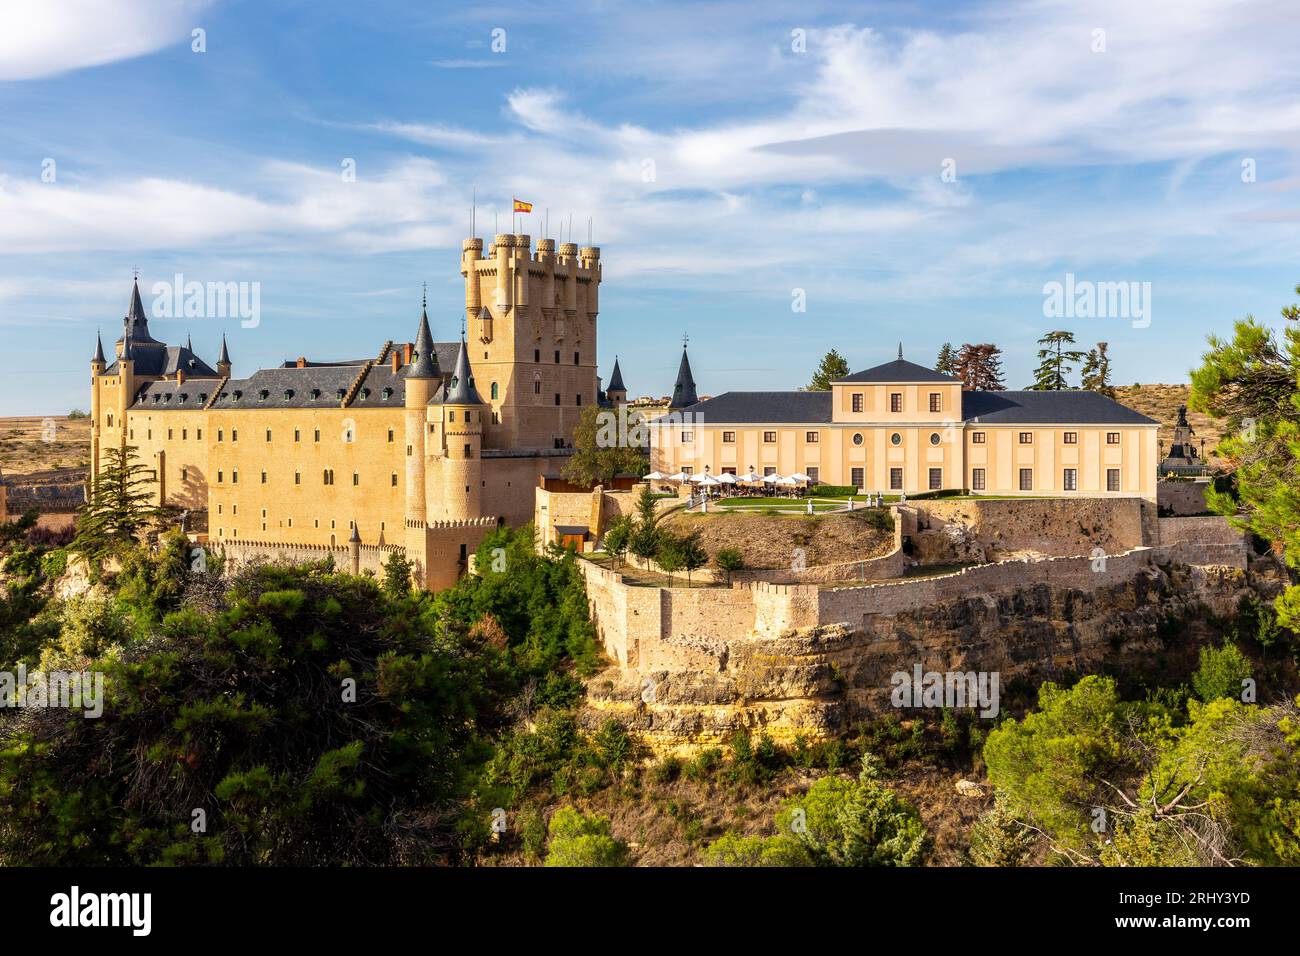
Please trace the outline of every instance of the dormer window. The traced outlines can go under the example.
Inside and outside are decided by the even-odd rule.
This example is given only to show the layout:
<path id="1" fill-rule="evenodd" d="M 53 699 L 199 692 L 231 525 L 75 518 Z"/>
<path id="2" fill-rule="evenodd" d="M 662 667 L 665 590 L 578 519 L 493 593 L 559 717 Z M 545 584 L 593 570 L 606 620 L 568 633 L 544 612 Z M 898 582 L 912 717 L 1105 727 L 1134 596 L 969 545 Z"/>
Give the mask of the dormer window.
<path id="1" fill-rule="evenodd" d="M 153 400 L 155 403 L 159 402 L 161 397 L 160 394 L 156 393 L 153 396 Z"/>
<path id="2" fill-rule="evenodd" d="M 391 387 L 387 387 L 382 390 L 382 399 L 387 400 L 391 398 L 393 393 L 393 389 Z"/>
<path id="3" fill-rule="evenodd" d="M 320 398 L 321 392 L 320 388 L 312 388 L 310 395 L 313 400 Z"/>
<path id="4" fill-rule="evenodd" d="M 283 400 L 288 401 L 292 399 L 294 395 L 294 390 L 290 389 L 286 389 L 283 394 Z"/>
<path id="5" fill-rule="evenodd" d="M 186 403 L 189 397 L 188 393 L 180 393 L 178 397 L 180 403 Z"/>
<path id="6" fill-rule="evenodd" d="M 261 389 L 259 392 L 259 400 L 264 401 L 268 398 L 269 394 L 269 389 Z"/>
<path id="7" fill-rule="evenodd" d="M 206 403 L 208 398 L 208 393 L 199 393 L 199 401 L 202 403 Z"/>
<path id="8" fill-rule="evenodd" d="M 336 398 L 341 401 L 345 396 L 345 389 L 341 388 L 336 390 Z"/>
<path id="9" fill-rule="evenodd" d="M 235 390 L 233 394 L 234 400 L 238 401 L 242 399 L 242 394 L 243 394 L 242 390 Z"/>
<path id="10" fill-rule="evenodd" d="M 172 397 L 170 393 L 164 393 L 163 398 L 163 403 L 169 403 Z"/>
<path id="11" fill-rule="evenodd" d="M 363 388 L 361 392 L 362 398 L 369 398 L 371 391 L 369 388 Z"/>

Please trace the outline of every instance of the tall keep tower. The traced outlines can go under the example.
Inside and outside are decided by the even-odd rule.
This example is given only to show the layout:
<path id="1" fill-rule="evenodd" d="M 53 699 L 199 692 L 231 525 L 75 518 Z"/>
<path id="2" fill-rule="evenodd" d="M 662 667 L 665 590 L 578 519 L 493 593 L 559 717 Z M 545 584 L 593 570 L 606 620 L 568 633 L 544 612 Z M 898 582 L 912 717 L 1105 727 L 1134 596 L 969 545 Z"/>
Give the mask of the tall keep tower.
<path id="1" fill-rule="evenodd" d="M 465 280 L 465 311 L 468 329 L 467 346 L 472 353 L 480 391 L 489 407 L 482 434 L 488 447 L 551 449 L 570 441 L 584 408 L 597 401 L 597 340 L 598 290 L 601 279 L 600 250 L 594 246 L 579 249 L 576 244 L 540 239 L 533 254 L 530 235 L 497 234 L 484 255 L 483 240 L 474 237 L 463 242 L 461 273 Z"/>
<path id="2" fill-rule="evenodd" d="M 487 406 L 478 393 L 469 361 L 467 342 L 462 338 L 456 365 L 443 393 L 433 399 L 428 411 L 428 421 L 435 426 L 430 436 L 429 454 L 435 461 L 435 467 L 430 469 L 428 486 L 429 520 L 461 521 L 481 517 L 481 456 L 484 422 Z"/>

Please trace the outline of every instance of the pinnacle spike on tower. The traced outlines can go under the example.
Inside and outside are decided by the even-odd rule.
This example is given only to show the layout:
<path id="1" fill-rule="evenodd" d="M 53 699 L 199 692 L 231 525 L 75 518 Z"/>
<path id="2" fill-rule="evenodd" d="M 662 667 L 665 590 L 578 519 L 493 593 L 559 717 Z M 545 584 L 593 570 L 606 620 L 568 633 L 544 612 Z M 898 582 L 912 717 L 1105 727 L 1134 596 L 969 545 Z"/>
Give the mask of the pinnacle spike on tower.
<path id="1" fill-rule="evenodd" d="M 440 378 L 441 374 L 436 357 L 436 351 L 427 316 L 427 305 L 423 308 L 414 348 L 414 358 L 405 373 L 407 378 Z"/>
<path id="2" fill-rule="evenodd" d="M 898 360 L 903 360 L 903 352 L 901 340 L 898 345 Z"/>
<path id="3" fill-rule="evenodd" d="M 671 408 L 684 408 L 698 403 L 695 380 L 690 366 L 684 337 L 683 351 L 671 403 Z"/>
<path id="4" fill-rule="evenodd" d="M 96 344 L 95 353 L 92 361 L 102 364 L 105 364 L 105 358 L 102 346 L 102 339 L 99 331 L 97 328 L 96 339 Z"/>
<path id="5" fill-rule="evenodd" d="M 218 360 L 218 364 L 224 364 L 229 365 L 231 364 L 228 352 L 225 334 L 223 332 L 221 350 Z"/>
<path id="6" fill-rule="evenodd" d="M 454 372 L 450 380 L 447 393 L 444 399 L 444 404 L 480 405 L 485 404 L 476 389 L 468 356 L 467 343 L 463 335 Z"/>

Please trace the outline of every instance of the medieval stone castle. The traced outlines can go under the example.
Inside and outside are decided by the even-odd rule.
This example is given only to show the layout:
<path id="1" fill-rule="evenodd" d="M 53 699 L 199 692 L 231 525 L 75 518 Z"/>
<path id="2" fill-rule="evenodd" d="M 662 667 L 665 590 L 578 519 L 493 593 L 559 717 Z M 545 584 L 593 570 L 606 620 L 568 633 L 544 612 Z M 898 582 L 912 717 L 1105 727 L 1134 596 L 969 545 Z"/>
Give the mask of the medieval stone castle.
<path id="1" fill-rule="evenodd" d="M 502 523 L 521 525 L 532 519 L 533 491 L 541 475 L 560 471 L 581 413 L 592 403 L 621 403 L 627 399 L 617 367 L 605 392 L 596 373 L 600 249 L 540 239 L 534 252 L 528 235 L 498 234 L 484 252 L 482 238 L 465 239 L 460 263 L 465 285 L 464 326 L 459 342 L 435 342 L 425 307 L 413 343 L 384 341 L 370 357 L 329 363 L 299 358 L 237 378 L 224 340 L 215 369 L 186 346 L 167 345 L 152 336 L 137 283 L 110 364 L 99 341 L 92 362 L 92 475 L 103 470 L 107 448 L 131 446 L 156 475 L 158 502 L 179 507 L 200 538 L 239 552 L 301 555 L 350 547 L 354 555 L 364 548 L 370 568 L 394 550 L 405 550 L 422 585 L 435 590 L 454 583 L 485 534 Z"/>

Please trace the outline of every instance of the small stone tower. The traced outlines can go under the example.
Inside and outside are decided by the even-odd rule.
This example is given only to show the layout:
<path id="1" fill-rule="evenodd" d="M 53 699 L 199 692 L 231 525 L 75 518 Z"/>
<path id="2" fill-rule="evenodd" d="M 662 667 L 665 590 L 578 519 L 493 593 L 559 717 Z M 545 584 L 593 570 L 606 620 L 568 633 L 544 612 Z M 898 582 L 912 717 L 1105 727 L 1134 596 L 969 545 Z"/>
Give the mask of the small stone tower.
<path id="1" fill-rule="evenodd" d="M 617 407 L 627 404 L 627 392 L 622 377 L 617 356 L 614 365 L 609 384 L 606 389 L 606 398 L 610 405 Z"/>
<path id="2" fill-rule="evenodd" d="M 685 408 L 697 404 L 698 400 L 695 382 L 688 358 L 686 345 L 684 342 L 682 355 L 670 405 L 671 409 L 675 410 Z"/>
<path id="3" fill-rule="evenodd" d="M 221 350 L 216 367 L 219 376 L 223 378 L 229 378 L 232 371 L 232 364 L 228 352 L 226 338 L 223 332 Z"/>
<path id="4" fill-rule="evenodd" d="M 404 413 L 406 478 L 405 505 L 407 551 L 413 560 L 421 561 L 426 553 L 425 527 L 428 517 L 426 490 L 426 422 L 430 397 L 441 387 L 441 375 L 428 319 L 426 298 L 422 305 L 422 312 L 411 361 L 405 368 L 405 409 Z"/>
<path id="5" fill-rule="evenodd" d="M 430 421 L 436 420 L 435 430 L 438 441 L 430 451 L 434 457 L 440 458 L 441 492 L 437 519 L 458 521 L 481 517 L 481 461 L 483 422 L 487 406 L 477 391 L 469 361 L 467 342 L 462 338 L 455 368 L 441 396 L 434 399 L 429 414 Z"/>

